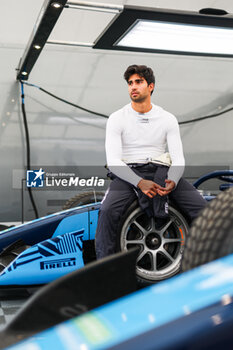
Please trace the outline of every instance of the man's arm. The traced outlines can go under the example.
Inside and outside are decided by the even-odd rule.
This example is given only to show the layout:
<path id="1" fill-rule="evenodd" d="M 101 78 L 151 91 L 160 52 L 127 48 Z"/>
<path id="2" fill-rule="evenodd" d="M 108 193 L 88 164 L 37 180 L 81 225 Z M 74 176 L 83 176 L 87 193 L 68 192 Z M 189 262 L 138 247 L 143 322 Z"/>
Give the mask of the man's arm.
<path id="1" fill-rule="evenodd" d="M 168 178 L 169 179 L 165 180 L 166 184 L 165 189 L 157 191 L 161 195 L 166 195 L 170 193 L 176 186 L 183 174 L 185 165 L 185 159 L 184 159 L 182 143 L 180 135 L 179 126 L 177 120 L 174 118 L 170 124 L 169 127 L 167 134 L 167 139 L 168 149 L 171 157 L 172 163 L 172 164 L 168 172 Z"/>
<path id="2" fill-rule="evenodd" d="M 120 178 L 130 183 L 136 187 L 139 182 L 142 178 L 135 174 L 130 168 L 130 167 L 121 160 L 122 156 L 122 145 L 121 134 L 122 130 L 118 116 L 111 115 L 107 121 L 106 132 L 106 139 L 105 144 L 107 163 L 108 166 L 111 171 Z"/>

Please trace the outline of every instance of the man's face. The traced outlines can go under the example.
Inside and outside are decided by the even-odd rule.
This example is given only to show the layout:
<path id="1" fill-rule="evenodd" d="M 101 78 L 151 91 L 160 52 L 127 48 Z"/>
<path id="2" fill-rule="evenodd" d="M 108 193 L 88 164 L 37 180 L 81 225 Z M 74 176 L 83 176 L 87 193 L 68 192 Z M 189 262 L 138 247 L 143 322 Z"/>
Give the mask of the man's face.
<path id="1" fill-rule="evenodd" d="M 146 80 L 142 77 L 141 78 L 138 74 L 134 74 L 129 78 L 128 83 L 128 89 L 131 100 L 135 102 L 142 102 L 146 100 L 151 94 L 151 92 L 154 88 L 154 84 L 152 82 L 149 86 Z"/>

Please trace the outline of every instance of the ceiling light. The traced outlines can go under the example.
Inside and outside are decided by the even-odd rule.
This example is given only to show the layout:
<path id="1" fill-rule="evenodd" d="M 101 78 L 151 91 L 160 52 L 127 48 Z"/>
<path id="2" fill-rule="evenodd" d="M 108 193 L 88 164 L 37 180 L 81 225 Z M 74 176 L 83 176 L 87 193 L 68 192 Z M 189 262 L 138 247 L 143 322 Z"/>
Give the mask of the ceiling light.
<path id="1" fill-rule="evenodd" d="M 147 8 L 129 6 L 125 6 L 123 11 L 115 18 L 99 37 L 96 41 L 93 48 L 100 49 L 122 50 L 144 52 L 164 53 L 194 55 L 220 56 L 229 57 L 233 57 L 233 17 L 227 14 L 223 14 L 222 11 L 215 11 L 214 14 L 205 14 L 201 13 Z"/>
<path id="2" fill-rule="evenodd" d="M 154 50 L 179 52 L 194 53 L 233 55 L 233 28 L 222 28 L 206 26 L 179 23 L 171 23 L 139 20 L 134 25 L 115 45 L 119 46 L 139 48 L 144 48 Z"/>
<path id="3" fill-rule="evenodd" d="M 50 5 L 55 8 L 60 8 L 62 5 L 60 3 L 54 2 Z"/>
<path id="4" fill-rule="evenodd" d="M 33 45 L 34 48 L 38 50 L 42 48 L 41 47 L 40 45 L 35 45 L 37 44 Z"/>

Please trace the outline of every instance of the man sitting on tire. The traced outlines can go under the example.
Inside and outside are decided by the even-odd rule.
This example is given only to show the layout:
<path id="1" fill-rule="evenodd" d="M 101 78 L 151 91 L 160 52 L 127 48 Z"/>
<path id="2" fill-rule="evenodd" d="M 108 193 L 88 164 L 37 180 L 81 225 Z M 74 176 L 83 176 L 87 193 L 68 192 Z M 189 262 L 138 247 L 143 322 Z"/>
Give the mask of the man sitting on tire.
<path id="1" fill-rule="evenodd" d="M 139 198 L 140 206 L 149 213 L 152 209 L 154 215 L 158 218 L 158 223 L 167 216 L 167 194 L 191 221 L 196 217 L 206 204 L 206 202 L 195 188 L 182 177 L 185 164 L 178 123 L 175 117 L 170 113 L 151 103 L 151 97 L 156 83 L 152 69 L 143 65 L 130 65 L 124 73 L 124 77 L 128 84 L 128 91 L 132 102 L 109 116 L 106 132 L 106 153 L 108 166 L 112 174 L 113 180 L 104 198 L 100 209 L 96 235 L 96 250 L 97 260 L 116 252 L 117 230 L 123 214 L 135 198 Z M 167 146 L 169 154 L 165 152 Z"/>

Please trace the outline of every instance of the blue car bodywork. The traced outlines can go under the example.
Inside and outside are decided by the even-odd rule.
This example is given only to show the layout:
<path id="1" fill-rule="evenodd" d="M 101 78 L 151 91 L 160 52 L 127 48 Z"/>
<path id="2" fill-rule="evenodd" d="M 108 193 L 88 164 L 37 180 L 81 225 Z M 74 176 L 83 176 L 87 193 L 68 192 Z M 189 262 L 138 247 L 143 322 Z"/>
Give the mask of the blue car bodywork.
<path id="1" fill-rule="evenodd" d="M 83 245 L 87 242 L 94 241 L 100 203 L 95 203 L 78 207 L 53 214 L 0 232 L 0 287 L 29 286 L 42 285 L 84 266 Z M 223 181 L 227 182 L 226 186 L 231 186 L 233 181 L 232 177 L 233 171 L 217 171 L 206 175 L 197 180 L 194 186 L 198 187 L 201 183 L 212 178 L 217 178 Z M 210 201 L 214 196 L 209 196 L 205 198 Z M 21 249 L 23 245 L 24 249 Z"/>
<path id="2" fill-rule="evenodd" d="M 216 350 L 221 348 L 232 349 L 233 301 L 233 254 L 185 273 L 112 302 L 36 335 L 32 338 L 9 348 L 13 350 L 30 349 L 46 350 L 53 347 L 57 350 L 87 349 L 91 350 L 118 349 L 124 350 L 181 349 L 207 349 Z"/>
<path id="3" fill-rule="evenodd" d="M 84 266 L 83 256 L 82 252 L 83 248 L 83 241 L 94 240 L 98 212 L 100 204 L 98 203 L 67 210 L 38 219 L 32 221 L 22 225 L 5 230 L 0 233 L 0 261 L 2 266 L 2 270 L 0 274 L 0 286 L 9 286 L 38 285 L 47 283 L 61 276 Z M 8 263 L 9 255 L 6 251 L 14 251 L 14 244 L 20 239 L 28 248 L 16 256 L 12 256 L 10 263 Z M 4 269 L 4 263 L 8 264 Z M 17 243 L 15 249 L 17 252 Z"/>

